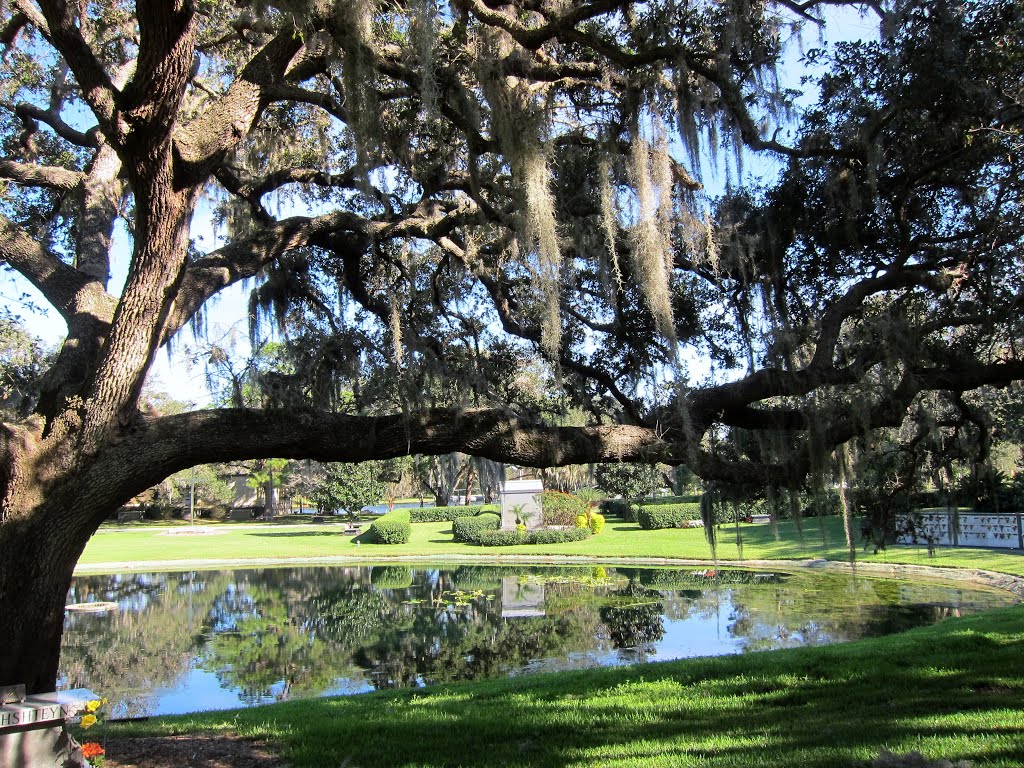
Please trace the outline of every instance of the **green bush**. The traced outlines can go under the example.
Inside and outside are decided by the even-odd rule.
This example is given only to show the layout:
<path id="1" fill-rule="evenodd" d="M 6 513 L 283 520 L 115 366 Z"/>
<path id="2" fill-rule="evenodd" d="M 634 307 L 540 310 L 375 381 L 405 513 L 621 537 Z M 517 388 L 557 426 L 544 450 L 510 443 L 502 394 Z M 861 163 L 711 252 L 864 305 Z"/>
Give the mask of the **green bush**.
<path id="1" fill-rule="evenodd" d="M 480 531 L 476 534 L 476 538 L 472 543 L 484 546 L 509 546 L 526 543 L 525 536 L 520 532 L 516 530 L 506 530 L 486 530 Z"/>
<path id="2" fill-rule="evenodd" d="M 569 542 L 584 540 L 592 535 L 590 528 L 570 528 L 568 529 L 541 529 L 524 532 L 513 530 L 485 530 L 473 531 L 473 539 L 467 539 L 468 542 L 484 546 L 510 546 L 522 544 L 549 544 Z"/>
<path id="3" fill-rule="evenodd" d="M 683 504 L 655 505 L 641 506 L 637 511 L 637 521 L 642 529 L 648 530 L 681 527 L 688 521 L 700 520 L 700 504 L 685 503 Z"/>
<path id="4" fill-rule="evenodd" d="M 574 524 L 576 517 L 581 514 L 585 515 L 589 505 L 582 499 L 574 495 L 557 491 L 544 491 L 540 494 L 543 513 L 543 524 L 548 525 L 570 526 Z"/>
<path id="5" fill-rule="evenodd" d="M 589 518 L 585 515 L 581 515 L 576 518 L 576 527 L 581 529 L 585 528 L 589 528 L 594 535 L 599 534 L 605 525 L 605 520 L 604 516 L 596 512 L 592 512 Z"/>
<path id="6" fill-rule="evenodd" d="M 411 535 L 410 515 L 408 509 L 398 509 L 384 515 L 373 522 L 370 529 L 372 534 L 372 542 L 384 544 L 403 544 L 408 542 Z"/>
<path id="7" fill-rule="evenodd" d="M 413 581 L 413 575 L 411 569 L 406 566 L 373 566 L 370 577 L 372 585 L 380 589 L 404 589 L 410 587 Z"/>
<path id="8" fill-rule="evenodd" d="M 410 522 L 414 523 L 431 522 L 451 522 L 460 517 L 471 517 L 487 512 L 497 512 L 498 508 L 492 505 L 474 505 L 470 506 L 453 506 L 410 508 Z"/>
<path id="9" fill-rule="evenodd" d="M 493 531 L 499 529 L 501 521 L 500 515 L 490 512 L 485 512 L 475 516 L 458 517 L 453 522 L 452 528 L 455 541 L 478 543 L 477 539 L 480 533 L 486 531 Z"/>
<path id="10" fill-rule="evenodd" d="M 525 543 L 528 544 L 548 544 L 580 541 L 590 537 L 592 534 L 590 528 L 569 528 L 565 529 L 540 529 L 528 532 Z"/>
<path id="11" fill-rule="evenodd" d="M 602 501 L 599 507 L 604 515 L 621 518 L 624 522 L 634 522 L 637 506 L 625 499 L 607 499 Z"/>

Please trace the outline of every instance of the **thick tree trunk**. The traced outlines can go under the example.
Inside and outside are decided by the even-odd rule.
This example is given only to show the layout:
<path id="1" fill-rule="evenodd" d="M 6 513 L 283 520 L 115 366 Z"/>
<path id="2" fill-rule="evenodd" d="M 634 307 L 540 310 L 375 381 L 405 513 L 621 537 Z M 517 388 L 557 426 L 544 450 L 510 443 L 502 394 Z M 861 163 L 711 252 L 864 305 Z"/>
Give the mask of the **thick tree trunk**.
<path id="1" fill-rule="evenodd" d="M 54 691 L 57 678 L 65 603 L 75 566 L 87 539 L 42 520 L 6 522 L 0 528 L 0 602 L 3 607 L 2 634 L 3 651 L 0 655 L 0 685 L 24 683 L 29 693 Z"/>

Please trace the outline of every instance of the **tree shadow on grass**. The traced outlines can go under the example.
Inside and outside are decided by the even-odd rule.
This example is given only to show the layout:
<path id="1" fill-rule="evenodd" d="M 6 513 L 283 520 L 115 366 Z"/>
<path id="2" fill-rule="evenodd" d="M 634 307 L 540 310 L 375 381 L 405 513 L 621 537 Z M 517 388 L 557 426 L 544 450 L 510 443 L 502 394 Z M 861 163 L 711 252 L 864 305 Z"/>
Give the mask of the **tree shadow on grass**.
<path id="1" fill-rule="evenodd" d="M 999 613 L 1009 623 L 978 617 L 855 645 L 643 665 L 636 667 L 511 679 L 467 687 L 453 685 L 377 696 L 344 698 L 307 704 L 286 718 L 290 725 L 280 736 L 294 768 L 333 765 L 489 768 L 494 765 L 560 768 L 571 765 L 664 766 L 702 765 L 741 768 L 776 765 L 799 768 L 866 765 L 886 747 L 899 754 L 918 749 L 933 757 L 990 761 L 1019 753 L 1024 743 L 1024 718 L 1007 717 L 1019 704 L 1024 685 L 1024 668 L 1017 663 L 1024 652 L 1024 609 L 1018 607 Z M 266 722 L 267 713 L 257 710 L 239 714 L 239 721 Z M 972 681 L 991 679 L 1001 683 L 968 695 Z M 459 728 L 438 727 L 449 720 Z"/>

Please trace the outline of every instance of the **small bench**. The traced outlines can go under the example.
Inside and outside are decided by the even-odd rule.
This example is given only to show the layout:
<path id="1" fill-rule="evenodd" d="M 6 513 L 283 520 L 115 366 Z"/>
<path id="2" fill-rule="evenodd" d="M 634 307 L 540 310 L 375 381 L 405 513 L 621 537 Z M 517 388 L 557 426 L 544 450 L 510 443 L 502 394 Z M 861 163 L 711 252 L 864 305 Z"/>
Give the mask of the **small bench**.
<path id="1" fill-rule="evenodd" d="M 347 527 L 344 529 L 343 533 L 347 535 L 358 535 L 361 531 L 360 524 L 356 523 L 349 523 Z"/>
<path id="2" fill-rule="evenodd" d="M 0 764 L 6 768 L 33 768 L 46 765 L 64 765 L 74 757 L 77 750 L 65 729 L 66 722 L 75 718 L 84 711 L 86 703 L 100 698 L 89 689 L 77 689 L 24 696 L 24 685 L 2 689 L 0 709 Z"/>
<path id="3" fill-rule="evenodd" d="M 120 509 L 117 514 L 117 520 L 119 523 L 143 520 L 145 511 L 137 509 Z"/>

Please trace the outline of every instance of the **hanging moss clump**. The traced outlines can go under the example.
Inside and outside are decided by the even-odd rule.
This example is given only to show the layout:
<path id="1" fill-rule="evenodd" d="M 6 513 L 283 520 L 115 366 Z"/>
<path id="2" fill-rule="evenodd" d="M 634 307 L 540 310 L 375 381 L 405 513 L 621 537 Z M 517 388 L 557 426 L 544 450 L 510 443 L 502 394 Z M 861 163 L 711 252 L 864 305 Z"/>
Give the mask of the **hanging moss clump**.
<path id="1" fill-rule="evenodd" d="M 335 4 L 330 33 L 342 50 L 343 60 L 341 82 L 346 110 L 348 114 L 348 128 L 351 133 L 357 168 L 364 174 L 368 174 L 373 165 L 372 159 L 376 151 L 375 136 L 380 135 L 379 114 L 373 87 L 366 87 L 376 79 L 375 65 L 370 55 L 376 44 L 373 26 L 378 7 L 378 0 L 352 0 Z"/>
<path id="2" fill-rule="evenodd" d="M 521 250 L 530 268 L 543 304 L 541 311 L 541 350 L 549 359 L 557 359 L 561 344 L 560 288 L 562 259 L 556 217 L 556 202 L 551 188 L 545 135 L 549 124 L 545 101 L 532 91 L 528 83 L 520 78 L 505 74 L 501 66 L 506 59 L 517 56 L 520 52 L 511 37 L 502 32 L 492 32 L 480 40 L 480 77 L 483 93 L 489 106 L 492 129 L 507 161 L 521 202 L 519 239 L 527 246 Z"/>
<path id="3" fill-rule="evenodd" d="M 429 119 L 435 117 L 438 112 L 439 94 L 434 70 L 438 12 L 436 0 L 414 0 L 410 5 L 411 15 L 411 33 L 419 61 L 420 83 L 420 98 L 424 114 Z"/>
<path id="4" fill-rule="evenodd" d="M 768 511 L 770 527 L 775 541 L 777 542 L 782 541 L 778 524 L 779 518 L 779 506 L 778 491 L 776 487 L 769 484 L 766 488 L 766 500 Z"/>
<path id="5" fill-rule="evenodd" d="M 849 443 L 844 443 L 836 453 L 838 475 L 840 488 L 839 493 L 840 501 L 843 513 L 843 523 L 845 539 L 850 555 L 850 563 L 854 562 L 856 558 L 856 545 L 853 530 L 853 516 L 849 485 L 850 469 L 851 464 Z"/>
<path id="6" fill-rule="evenodd" d="M 661 197 L 672 192 L 658 186 L 652 170 L 652 153 L 650 144 L 636 131 L 632 143 L 630 157 L 630 172 L 637 199 L 636 221 L 630 230 L 634 268 L 659 333 L 674 344 L 676 338 L 675 334 L 671 296 L 672 249 L 665 228 L 659 220 L 659 213 L 671 207 Z M 654 158 L 659 165 L 664 162 L 668 152 L 656 150 Z M 664 179 L 664 170 L 658 170 L 658 179 Z"/>
<path id="7" fill-rule="evenodd" d="M 787 494 L 788 506 L 790 515 L 799 536 L 802 541 L 803 537 L 802 511 L 800 506 L 798 489 L 793 488 L 787 488 Z"/>
<path id="8" fill-rule="evenodd" d="M 605 239 L 609 260 L 612 270 L 612 280 L 608 281 L 611 285 L 611 294 L 614 299 L 623 286 L 623 277 L 619 261 L 617 244 L 618 228 L 618 213 L 612 183 L 612 165 L 606 157 L 602 157 L 598 165 L 599 189 L 601 225 Z"/>
<path id="9" fill-rule="evenodd" d="M 704 529 L 705 537 L 711 550 L 713 560 L 717 565 L 717 546 L 716 515 L 714 491 L 710 490 L 706 490 L 701 496 L 700 507 L 700 514 Z"/>

